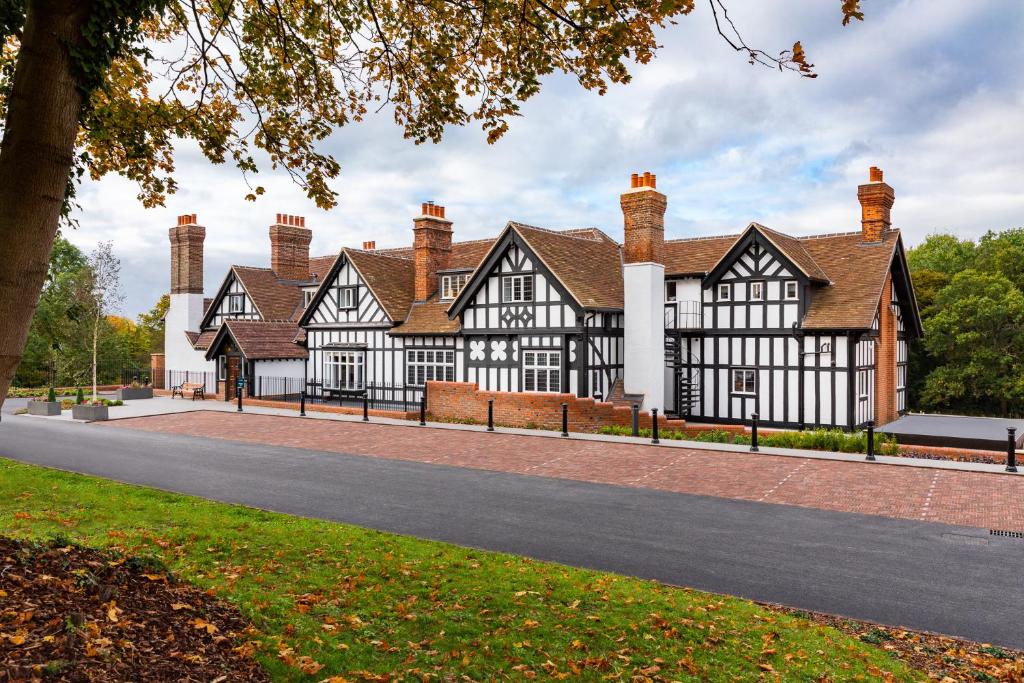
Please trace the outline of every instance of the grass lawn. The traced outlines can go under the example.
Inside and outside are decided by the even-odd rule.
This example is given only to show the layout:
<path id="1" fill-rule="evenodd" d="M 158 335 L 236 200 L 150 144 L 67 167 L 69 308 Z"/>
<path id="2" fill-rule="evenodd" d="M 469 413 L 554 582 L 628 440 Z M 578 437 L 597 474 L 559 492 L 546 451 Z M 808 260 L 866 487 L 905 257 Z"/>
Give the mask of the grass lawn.
<path id="1" fill-rule="evenodd" d="M 178 576 L 231 600 L 258 629 L 257 655 L 275 680 L 343 681 L 544 679 L 633 680 L 784 680 L 788 681 L 919 680 L 924 677 L 878 648 L 802 618 L 772 612 L 744 600 L 667 587 L 651 582 L 324 522 L 229 505 L 0 460 L 0 530 L 16 538 L 42 538 L 59 533 L 85 545 L 116 548 L 128 554 L 160 558 Z"/>

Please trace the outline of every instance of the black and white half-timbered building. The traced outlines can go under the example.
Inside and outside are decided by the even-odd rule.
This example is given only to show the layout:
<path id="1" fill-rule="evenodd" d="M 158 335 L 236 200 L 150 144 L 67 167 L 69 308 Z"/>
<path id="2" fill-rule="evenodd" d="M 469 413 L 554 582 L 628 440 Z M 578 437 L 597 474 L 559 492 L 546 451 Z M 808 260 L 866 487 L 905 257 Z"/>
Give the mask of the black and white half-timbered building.
<path id="1" fill-rule="evenodd" d="M 184 341 L 215 372 L 226 398 L 240 373 L 253 385 L 288 378 L 312 395 L 358 394 L 370 387 L 399 387 L 415 401 L 430 381 L 468 382 L 485 391 L 561 393 L 653 408 L 696 422 L 740 423 L 755 414 L 771 426 L 856 428 L 871 420 L 884 425 L 906 410 L 907 342 L 923 333 L 899 231 L 890 226 L 894 192 L 874 167 L 869 182 L 858 189 L 863 216 L 860 231 L 793 237 L 754 223 L 737 235 L 665 240 L 665 200 L 651 174 L 636 175 L 621 200 L 625 228 L 623 244 L 596 228 L 550 230 L 510 221 L 495 238 L 456 243 L 443 207 L 428 202 L 413 221 L 413 246 L 379 250 L 372 241 L 327 257 L 309 258 L 310 233 L 300 217 L 280 216 L 271 230 L 272 268 L 232 267 L 194 329 L 167 330 L 168 348 Z M 194 289 L 195 264 L 180 264 L 180 258 L 203 258 L 193 215 L 172 231 L 172 310 L 175 290 Z"/>

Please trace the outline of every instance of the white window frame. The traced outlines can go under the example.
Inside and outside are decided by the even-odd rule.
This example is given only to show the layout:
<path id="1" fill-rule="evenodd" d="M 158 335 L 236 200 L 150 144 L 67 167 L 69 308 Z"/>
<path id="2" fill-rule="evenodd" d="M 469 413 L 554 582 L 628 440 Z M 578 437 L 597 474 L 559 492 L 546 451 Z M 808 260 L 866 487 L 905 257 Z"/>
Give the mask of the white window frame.
<path id="1" fill-rule="evenodd" d="M 757 371 L 753 368 L 732 368 L 730 375 L 731 384 L 730 385 L 730 393 L 734 395 L 751 396 L 756 395 L 757 377 Z M 740 382 L 742 386 L 742 390 L 737 390 L 737 378 L 742 378 Z M 749 380 L 749 390 L 748 387 L 748 378 Z"/>
<path id="2" fill-rule="evenodd" d="M 732 301 L 732 285 L 729 283 L 720 283 L 717 287 L 718 301 Z"/>
<path id="3" fill-rule="evenodd" d="M 502 303 L 528 303 L 533 301 L 534 293 L 533 278 L 532 274 L 520 274 L 518 275 L 506 275 L 502 276 L 502 282 L 501 299 Z M 519 291 L 516 293 L 516 283 L 519 283 Z"/>
<path id="4" fill-rule="evenodd" d="M 665 281 L 665 301 L 668 303 L 677 301 L 678 293 L 678 285 L 676 281 Z M 669 293 L 671 288 L 671 294 Z"/>
<path id="5" fill-rule="evenodd" d="M 455 349 L 406 348 L 406 386 L 424 387 L 427 381 L 455 381 Z"/>
<path id="6" fill-rule="evenodd" d="M 749 301 L 765 301 L 765 281 L 750 281 L 750 294 Z M 755 296 L 755 288 L 758 290 Z"/>
<path id="7" fill-rule="evenodd" d="M 357 391 L 365 389 L 365 350 L 330 350 L 324 351 L 323 370 L 323 388 L 331 390 Z"/>
<path id="8" fill-rule="evenodd" d="M 560 350 L 546 349 L 523 349 L 522 354 L 522 386 L 524 392 L 533 393 L 561 393 L 562 365 L 562 354 Z"/>
<path id="9" fill-rule="evenodd" d="M 303 307 L 307 309 L 316 293 L 316 290 L 304 290 L 303 294 L 304 298 L 304 303 Z"/>
<path id="10" fill-rule="evenodd" d="M 441 276 L 440 290 L 441 294 L 440 298 L 443 300 L 454 300 L 462 290 L 469 279 L 470 273 L 462 273 L 460 274 L 447 274 Z"/>
<path id="11" fill-rule="evenodd" d="M 352 310 L 357 308 L 358 303 L 356 286 L 340 286 L 337 291 L 338 305 L 339 310 Z"/>
<path id="12" fill-rule="evenodd" d="M 799 299 L 799 286 L 797 280 L 788 280 L 783 282 L 783 290 L 784 300 L 790 301 Z M 792 295 L 790 293 L 790 286 L 794 287 Z"/>
<path id="13" fill-rule="evenodd" d="M 223 354 L 218 356 L 217 365 L 217 376 L 219 381 L 225 381 L 227 378 L 227 356 Z"/>
<path id="14" fill-rule="evenodd" d="M 866 369 L 857 370 L 856 380 L 857 386 L 858 401 L 864 401 L 868 400 L 870 391 L 870 372 Z"/>
<path id="15" fill-rule="evenodd" d="M 240 293 L 232 293 L 228 295 L 228 309 L 230 314 L 239 314 L 244 313 L 244 294 Z"/>

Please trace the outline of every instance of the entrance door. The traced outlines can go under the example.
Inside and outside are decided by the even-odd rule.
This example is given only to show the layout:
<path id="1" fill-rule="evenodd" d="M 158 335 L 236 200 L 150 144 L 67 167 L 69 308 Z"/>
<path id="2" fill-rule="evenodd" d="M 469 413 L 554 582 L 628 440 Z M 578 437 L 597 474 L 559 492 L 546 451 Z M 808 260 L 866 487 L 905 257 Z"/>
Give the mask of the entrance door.
<path id="1" fill-rule="evenodd" d="M 227 356 L 227 369 L 225 383 L 225 392 L 226 400 L 233 400 L 238 397 L 236 388 L 240 370 L 240 358 L 237 356 Z"/>

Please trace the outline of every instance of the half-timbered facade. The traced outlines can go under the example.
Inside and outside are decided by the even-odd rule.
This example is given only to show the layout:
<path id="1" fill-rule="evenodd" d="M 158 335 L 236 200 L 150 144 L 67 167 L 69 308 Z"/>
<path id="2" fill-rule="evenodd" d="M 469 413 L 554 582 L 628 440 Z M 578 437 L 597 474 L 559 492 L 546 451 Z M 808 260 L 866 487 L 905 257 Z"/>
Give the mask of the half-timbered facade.
<path id="1" fill-rule="evenodd" d="M 202 350 L 225 382 L 241 372 L 255 382 L 268 373 L 299 379 L 309 394 L 342 397 L 376 387 L 399 388 L 409 400 L 417 401 L 430 381 L 468 382 L 483 391 L 561 393 L 640 406 L 697 422 L 742 423 L 754 416 L 772 426 L 857 428 L 870 420 L 887 423 L 906 410 L 908 342 L 923 333 L 899 231 L 891 228 L 889 213 L 895 194 L 874 168 L 869 183 L 858 188 L 863 220 L 860 231 L 793 237 L 753 222 L 735 235 L 664 240 L 665 196 L 658 192 L 654 175 L 635 175 L 621 202 L 625 227 L 622 244 L 597 228 L 551 230 L 509 221 L 495 238 L 456 243 L 444 207 L 427 203 L 413 222 L 413 247 L 380 250 L 371 242 L 317 259 L 308 259 L 309 237 L 301 218 L 279 215 L 272 268 L 232 267 L 190 338 L 194 348 Z"/>

